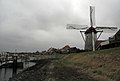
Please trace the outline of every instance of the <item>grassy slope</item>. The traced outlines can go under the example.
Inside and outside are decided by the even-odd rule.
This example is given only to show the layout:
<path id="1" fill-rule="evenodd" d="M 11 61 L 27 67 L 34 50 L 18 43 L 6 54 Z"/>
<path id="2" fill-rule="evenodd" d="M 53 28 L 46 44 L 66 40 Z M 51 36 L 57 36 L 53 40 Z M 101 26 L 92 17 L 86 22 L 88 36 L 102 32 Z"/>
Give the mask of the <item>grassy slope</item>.
<path id="1" fill-rule="evenodd" d="M 65 56 L 61 59 L 60 60 L 58 64 L 60 64 L 60 66 L 64 66 L 68 67 L 77 68 L 78 70 L 79 71 L 87 74 L 91 76 L 100 81 L 120 81 L 120 48 L 111 48 L 113 49 L 101 50 L 102 51 L 88 52 L 80 53 L 70 54 Z"/>

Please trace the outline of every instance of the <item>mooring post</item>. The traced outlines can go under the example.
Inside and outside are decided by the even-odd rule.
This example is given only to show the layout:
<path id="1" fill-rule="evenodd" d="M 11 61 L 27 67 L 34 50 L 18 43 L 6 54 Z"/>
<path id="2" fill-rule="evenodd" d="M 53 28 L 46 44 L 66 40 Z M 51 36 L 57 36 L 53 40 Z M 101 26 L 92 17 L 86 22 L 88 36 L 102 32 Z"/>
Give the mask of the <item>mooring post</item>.
<path id="1" fill-rule="evenodd" d="M 13 56 L 13 76 L 16 75 L 17 71 L 17 56 Z"/>

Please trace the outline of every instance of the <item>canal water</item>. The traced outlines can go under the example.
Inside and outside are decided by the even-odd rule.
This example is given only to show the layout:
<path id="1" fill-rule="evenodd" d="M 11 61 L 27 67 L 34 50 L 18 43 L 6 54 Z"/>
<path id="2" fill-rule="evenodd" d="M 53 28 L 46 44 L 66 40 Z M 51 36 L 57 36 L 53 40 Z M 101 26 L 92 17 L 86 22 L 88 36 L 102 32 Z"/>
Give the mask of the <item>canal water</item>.
<path id="1" fill-rule="evenodd" d="M 0 81 L 8 81 L 10 77 L 11 78 L 13 74 L 13 69 L 11 68 L 4 68 L 0 69 Z M 24 68 L 22 69 L 17 69 L 17 73 L 18 73 L 22 71 L 27 68 L 32 66 L 36 64 L 33 62 L 26 62 L 28 63 L 24 63 Z"/>

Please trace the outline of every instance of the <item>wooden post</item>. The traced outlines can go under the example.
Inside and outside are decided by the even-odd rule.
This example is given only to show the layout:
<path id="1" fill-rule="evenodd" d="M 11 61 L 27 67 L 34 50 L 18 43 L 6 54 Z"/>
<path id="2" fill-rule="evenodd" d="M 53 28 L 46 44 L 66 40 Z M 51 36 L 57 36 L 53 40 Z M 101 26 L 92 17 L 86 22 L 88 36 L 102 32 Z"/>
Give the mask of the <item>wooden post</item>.
<path id="1" fill-rule="evenodd" d="M 16 75 L 17 71 L 17 56 L 13 56 L 13 76 Z"/>
<path id="2" fill-rule="evenodd" d="M 95 35 L 93 31 L 92 34 L 92 46 L 93 44 L 92 48 L 93 46 L 93 51 L 95 51 L 95 39 L 94 35 Z"/>

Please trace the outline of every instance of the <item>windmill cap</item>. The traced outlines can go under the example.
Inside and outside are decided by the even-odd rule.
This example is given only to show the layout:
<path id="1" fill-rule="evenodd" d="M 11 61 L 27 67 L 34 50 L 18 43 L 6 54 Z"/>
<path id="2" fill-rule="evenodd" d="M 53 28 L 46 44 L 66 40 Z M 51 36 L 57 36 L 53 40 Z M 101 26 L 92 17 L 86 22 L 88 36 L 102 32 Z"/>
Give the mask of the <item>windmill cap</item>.
<path id="1" fill-rule="evenodd" d="M 85 34 L 92 33 L 92 32 L 97 33 L 96 29 L 92 27 L 91 27 L 85 31 Z"/>

